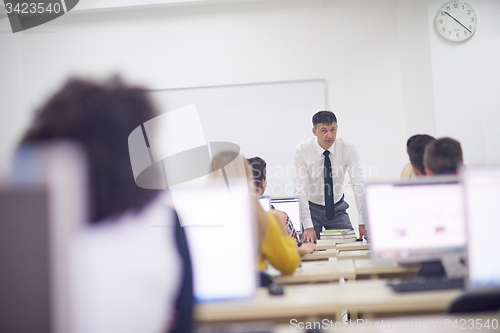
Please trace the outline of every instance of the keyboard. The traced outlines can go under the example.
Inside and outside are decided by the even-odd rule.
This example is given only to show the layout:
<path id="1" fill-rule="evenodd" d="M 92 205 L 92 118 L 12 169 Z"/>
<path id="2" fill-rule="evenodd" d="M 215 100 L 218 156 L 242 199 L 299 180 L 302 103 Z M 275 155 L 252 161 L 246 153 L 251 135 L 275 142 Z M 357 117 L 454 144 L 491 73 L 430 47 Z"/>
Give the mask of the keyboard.
<path id="1" fill-rule="evenodd" d="M 464 288 L 464 278 L 447 278 L 419 278 L 417 279 L 394 282 L 389 282 L 388 284 L 394 291 L 399 292 L 407 292 L 426 291 L 437 290 L 456 289 L 460 289 Z"/>

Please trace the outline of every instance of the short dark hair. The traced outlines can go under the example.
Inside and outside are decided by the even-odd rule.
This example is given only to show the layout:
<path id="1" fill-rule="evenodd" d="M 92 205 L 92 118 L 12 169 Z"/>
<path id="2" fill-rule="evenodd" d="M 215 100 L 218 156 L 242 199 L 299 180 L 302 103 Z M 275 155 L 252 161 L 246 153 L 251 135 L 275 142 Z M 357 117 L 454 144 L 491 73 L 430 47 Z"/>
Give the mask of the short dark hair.
<path id="1" fill-rule="evenodd" d="M 431 170 L 435 175 L 444 174 L 456 174 L 459 166 L 463 163 L 463 155 L 461 145 L 457 140 L 447 137 L 436 140 L 426 147 L 424 155 L 424 163 L 425 167 Z"/>
<path id="2" fill-rule="evenodd" d="M 424 137 L 429 137 L 433 138 L 433 137 L 428 135 L 422 134 L 412 135 L 407 141 L 406 146 L 408 148 L 410 144 L 416 140 L 418 140 Z"/>
<path id="3" fill-rule="evenodd" d="M 252 184 L 253 188 L 258 190 L 258 186 L 261 181 L 266 179 L 266 163 L 262 158 L 258 157 L 254 157 L 247 159 L 247 160 L 252 170 L 253 179 Z"/>
<path id="4" fill-rule="evenodd" d="M 118 216 L 128 210 L 139 212 L 158 195 L 160 191 L 141 188 L 135 184 L 128 149 L 128 136 L 137 127 L 156 116 L 155 108 L 143 88 L 127 85 L 118 77 L 114 77 L 102 84 L 76 78 L 68 80 L 61 89 L 52 96 L 36 113 L 33 123 L 21 141 L 21 144 L 34 143 L 55 139 L 66 139 L 75 141 L 82 146 L 87 156 L 89 175 L 89 188 L 90 218 L 92 224 L 104 219 Z"/>
<path id="5" fill-rule="evenodd" d="M 409 138 L 407 142 L 407 151 L 411 164 L 419 170 L 421 174 L 426 175 L 423 160 L 424 152 L 427 145 L 436 140 L 435 138 L 429 135 L 423 134 L 418 134 Z"/>
<path id="6" fill-rule="evenodd" d="M 318 111 L 312 118 L 313 127 L 316 128 L 318 124 L 325 124 L 329 125 L 333 123 L 337 123 L 337 119 L 334 113 L 330 111 Z"/>

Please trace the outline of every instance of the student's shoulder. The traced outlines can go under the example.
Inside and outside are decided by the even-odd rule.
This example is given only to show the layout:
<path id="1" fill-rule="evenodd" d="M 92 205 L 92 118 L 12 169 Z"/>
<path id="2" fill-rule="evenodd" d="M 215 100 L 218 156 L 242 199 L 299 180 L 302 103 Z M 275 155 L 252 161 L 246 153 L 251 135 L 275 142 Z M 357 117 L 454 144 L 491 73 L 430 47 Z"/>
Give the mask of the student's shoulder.
<path id="1" fill-rule="evenodd" d="M 266 212 L 267 217 L 268 221 L 266 232 L 266 239 L 270 238 L 274 238 L 277 234 L 280 234 L 280 228 L 279 223 L 276 217 L 273 213 L 269 212 Z"/>
<path id="2" fill-rule="evenodd" d="M 275 219 L 279 225 L 283 225 L 286 226 L 287 214 L 281 211 L 279 211 L 274 209 L 269 212 Z"/>

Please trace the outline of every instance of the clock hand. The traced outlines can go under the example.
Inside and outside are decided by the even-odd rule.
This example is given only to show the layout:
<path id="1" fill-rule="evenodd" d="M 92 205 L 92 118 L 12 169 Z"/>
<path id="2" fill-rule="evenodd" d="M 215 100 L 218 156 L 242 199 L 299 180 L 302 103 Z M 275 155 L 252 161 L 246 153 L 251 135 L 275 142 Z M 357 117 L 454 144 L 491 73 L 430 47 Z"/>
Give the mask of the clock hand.
<path id="1" fill-rule="evenodd" d="M 470 32 L 468 33 L 473 33 L 460 22 L 452 16 L 447 12 L 444 13 L 446 14 L 458 23 L 468 31 Z"/>

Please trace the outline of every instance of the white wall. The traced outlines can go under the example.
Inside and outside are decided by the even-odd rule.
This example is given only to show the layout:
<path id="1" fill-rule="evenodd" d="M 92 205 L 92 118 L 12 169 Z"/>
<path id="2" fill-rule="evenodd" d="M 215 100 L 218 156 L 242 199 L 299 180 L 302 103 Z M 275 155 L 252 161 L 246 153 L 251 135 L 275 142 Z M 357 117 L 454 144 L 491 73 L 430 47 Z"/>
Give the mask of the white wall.
<path id="1" fill-rule="evenodd" d="M 27 32 L 20 33 L 19 49 L 23 71 L 25 112 L 29 112 L 37 105 L 70 74 L 102 75 L 117 71 L 134 81 L 140 80 L 152 88 L 167 88 L 323 78 L 328 81 L 330 108 L 338 114 L 341 134 L 357 142 L 365 164 L 378 166 L 386 176 L 397 172 L 405 160 L 404 151 L 399 147 L 405 136 L 396 27 L 396 1 L 312 1 L 308 0 L 180 7 L 167 7 L 162 9 L 80 14 L 70 14 Z M 375 135 L 379 136 L 379 144 L 385 151 L 394 151 L 398 163 L 380 164 L 380 152 L 372 142 Z M 390 130 L 397 138 L 381 134 Z M 318 110 L 303 110 L 311 115 Z"/>
<path id="2" fill-rule="evenodd" d="M 434 28 L 430 35 L 436 118 L 436 127 L 438 136 L 451 136 L 461 141 L 466 164 L 485 164 L 500 163 L 500 56 L 500 2 L 496 0 L 470 1 L 476 12 L 478 19 L 477 30 L 474 36 L 462 43 L 449 42 L 440 37 Z M 432 23 L 438 8 L 442 5 L 442 1 L 429 0 L 429 19 Z"/>
<path id="3" fill-rule="evenodd" d="M 426 1 L 400 0 L 398 4 L 397 20 L 398 44 L 401 66 L 402 88 L 404 105 L 405 127 L 405 134 L 407 138 L 418 133 L 423 133 L 432 135 L 436 135 L 436 130 L 434 100 L 434 93 L 430 43 L 429 38 L 429 32 L 433 30 L 432 21 L 427 19 L 427 15 L 428 7 Z"/>
<path id="4" fill-rule="evenodd" d="M 470 1 L 478 13 L 478 31 L 468 42 L 451 44 L 438 36 L 433 25 L 434 16 L 442 1 L 382 0 L 290 0 L 209 5 L 171 6 L 133 10 L 83 13 L 73 12 L 51 22 L 15 35 L 10 34 L 7 19 L 0 20 L 1 91 L 0 106 L 1 117 L 0 171 L 4 171 L 14 143 L 27 125 L 31 112 L 70 75 L 102 77 L 114 72 L 121 73 L 128 79 L 157 89 L 324 78 L 328 81 L 329 105 L 339 118 L 339 134 L 355 141 L 370 179 L 398 178 L 402 166 L 406 163 L 405 142 L 408 137 L 416 133 L 428 133 L 439 136 L 450 135 L 463 142 L 466 163 L 500 163 L 498 102 L 500 37 L 500 2 L 495 0 Z M 288 133 L 277 124 L 277 131 L 285 133 L 294 141 L 293 133 Z M 311 115 L 318 110 L 303 110 Z"/>

